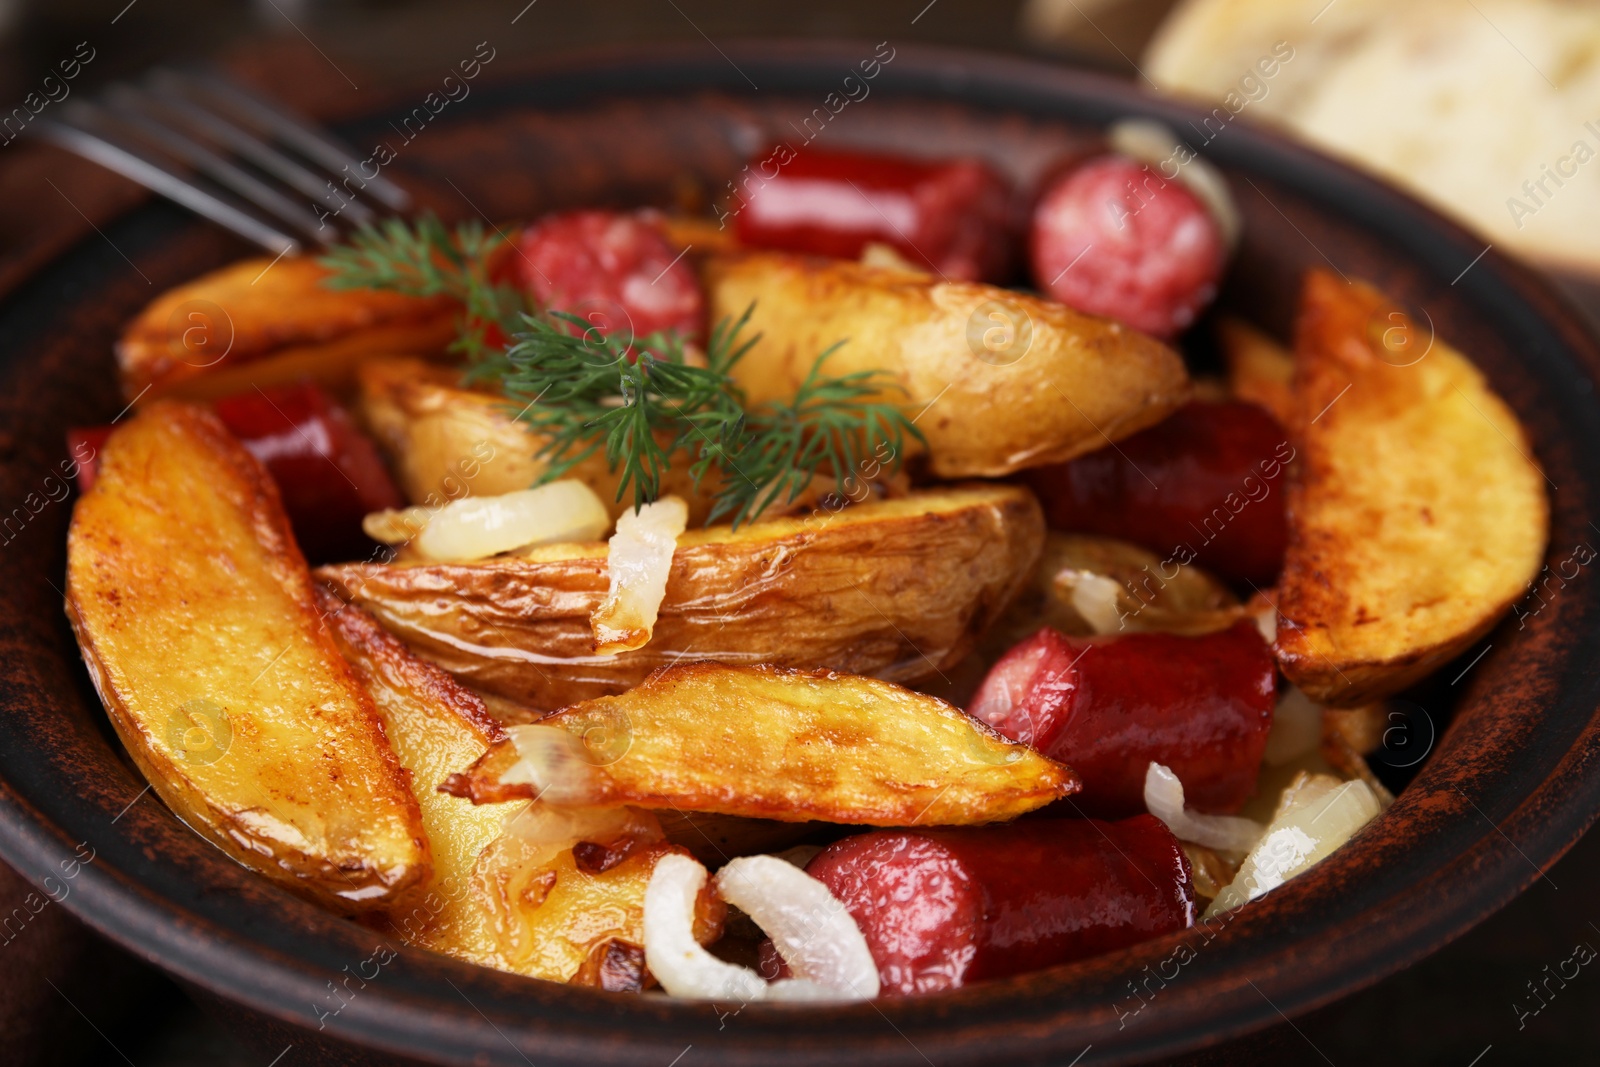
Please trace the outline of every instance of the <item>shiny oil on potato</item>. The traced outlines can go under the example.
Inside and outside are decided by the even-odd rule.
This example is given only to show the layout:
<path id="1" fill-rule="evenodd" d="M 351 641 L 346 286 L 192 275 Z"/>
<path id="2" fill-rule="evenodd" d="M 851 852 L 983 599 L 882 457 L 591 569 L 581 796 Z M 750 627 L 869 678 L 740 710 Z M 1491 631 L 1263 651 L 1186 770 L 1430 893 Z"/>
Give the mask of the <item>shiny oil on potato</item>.
<path id="1" fill-rule="evenodd" d="M 649 813 L 619 813 L 577 819 L 543 840 L 523 835 L 515 818 L 528 802 L 477 805 L 439 790 L 439 786 L 506 736 L 479 699 L 442 671 L 414 657 L 366 613 L 319 588 L 319 602 L 338 647 L 372 695 L 388 737 L 411 780 L 434 862 L 429 876 L 407 903 L 375 920 L 409 943 L 479 964 L 554 981 L 572 981 L 596 952 L 641 943 L 643 890 L 656 860 L 674 850 Z M 713 940 L 721 925 L 710 898 L 702 902 L 699 930 L 703 940 Z M 592 984 L 603 984 L 614 969 L 597 968 Z"/>
<path id="2" fill-rule="evenodd" d="M 1280 587 L 1277 653 L 1283 672 L 1316 702 L 1353 707 L 1396 693 L 1459 654 L 1486 632 L 1524 590 L 1540 568 L 1549 520 L 1543 479 L 1522 426 L 1472 363 L 1438 338 L 1430 341 L 1371 286 L 1347 283 L 1323 271 L 1308 275 L 1297 324 L 1294 428 L 1301 458 L 1291 469 L 1289 540 Z"/>
<path id="3" fill-rule="evenodd" d="M 322 284 L 328 273 L 311 258 L 284 258 L 275 262 L 266 258 L 244 260 L 176 287 L 158 297 L 127 325 L 115 348 L 123 391 L 129 402 L 151 400 L 164 395 L 206 399 L 252 388 L 286 384 L 308 377 L 340 390 L 349 383 L 358 363 L 375 355 L 406 354 L 441 355 L 456 336 L 460 311 L 452 302 L 374 290 L 333 290 Z"/>
<path id="4" fill-rule="evenodd" d="M 640 649 L 609 657 L 595 655 L 589 618 L 608 593 L 606 544 L 538 546 L 525 554 L 461 564 L 339 564 L 318 571 L 345 599 L 364 607 L 416 651 L 471 686 L 535 708 L 550 709 L 635 686 L 658 668 L 688 659 L 830 668 L 908 683 L 931 677 L 961 658 L 1028 578 L 1045 533 L 1038 503 L 1025 488 L 976 484 L 935 490 L 791 518 L 690 530 L 680 537 L 651 642 Z"/>
<path id="5" fill-rule="evenodd" d="M 341 910 L 387 908 L 428 876 L 429 854 L 418 805 L 383 731 L 371 698 L 347 666 L 320 619 L 305 562 L 295 546 L 274 486 L 265 471 L 204 408 L 159 401 L 110 435 L 92 488 L 76 504 L 68 539 L 67 609 L 92 678 L 125 747 L 171 811 L 242 864 Z"/>
<path id="6" fill-rule="evenodd" d="M 1028 467 L 1068 460 L 1154 424 L 1189 399 L 1190 384 L 1181 358 L 1166 345 L 1127 328 L 1027 294 L 980 284 L 942 281 L 938 277 L 775 253 L 709 257 L 704 272 L 713 321 L 736 318 L 754 308 L 743 338 L 761 337 L 732 371 L 754 403 L 793 395 L 822 352 L 844 341 L 823 366 L 830 375 L 882 369 L 903 389 L 883 398 L 904 403 L 925 438 L 930 470 L 940 478 L 995 477 Z"/>
<path id="7" fill-rule="evenodd" d="M 416 658 L 360 609 L 319 587 L 318 604 L 339 649 L 372 696 L 386 734 L 403 768 L 408 772 L 432 855 L 432 871 L 420 887 L 420 897 L 389 917 L 393 929 L 408 942 L 490 966 L 502 965 L 491 917 L 471 893 L 473 872 L 483 850 L 503 832 L 507 820 L 525 806 L 521 803 L 478 806 L 440 792 L 437 788 L 453 773 L 482 756 L 492 743 L 504 739 L 504 733 L 479 700 L 439 669 Z"/>
<path id="8" fill-rule="evenodd" d="M 543 979 L 634 991 L 643 983 L 642 951 L 632 986 L 613 987 L 586 965 L 614 946 L 643 946 L 643 896 L 657 862 L 666 855 L 688 855 L 685 849 L 667 843 L 637 843 L 618 853 L 589 841 L 551 853 L 510 831 L 485 849 L 474 875 L 474 904 L 483 909 L 495 931 L 504 968 Z M 720 936 L 725 908 L 708 890 L 697 899 L 693 930 L 698 941 L 709 944 Z"/>
<path id="9" fill-rule="evenodd" d="M 664 669 L 625 694 L 582 702 L 529 726 L 513 727 L 513 740 L 499 744 L 446 788 L 481 803 L 539 796 L 546 804 L 628 805 L 766 819 L 889 826 L 973 824 L 1009 820 L 1077 790 L 1079 781 L 1070 769 L 1004 737 L 944 701 L 882 681 L 831 672 L 702 663 Z"/>

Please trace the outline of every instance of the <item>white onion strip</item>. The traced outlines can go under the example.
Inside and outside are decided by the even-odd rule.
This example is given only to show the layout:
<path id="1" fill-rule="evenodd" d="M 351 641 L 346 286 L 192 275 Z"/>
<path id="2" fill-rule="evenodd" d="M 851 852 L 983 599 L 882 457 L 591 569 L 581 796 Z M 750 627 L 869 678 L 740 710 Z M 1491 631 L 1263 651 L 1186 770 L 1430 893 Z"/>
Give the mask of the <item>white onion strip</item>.
<path id="1" fill-rule="evenodd" d="M 766 998 L 768 986 L 754 970 L 717 959 L 696 941 L 692 932 L 696 900 L 707 879 L 706 869 L 690 857 L 674 853 L 663 856 L 655 865 L 644 896 L 643 917 L 643 938 L 647 967 L 665 991 L 671 995 L 743 1002 Z"/>
<path id="2" fill-rule="evenodd" d="M 685 531 L 688 514 L 686 504 L 680 498 L 669 496 L 622 514 L 610 539 L 608 559 L 609 587 L 607 598 L 590 618 L 597 654 L 611 655 L 640 648 L 649 643 L 664 595 L 678 538 Z"/>
<path id="3" fill-rule="evenodd" d="M 869 999 L 879 994 L 879 972 L 855 919 L 826 886 L 797 867 L 774 856 L 758 855 L 736 858 L 720 869 L 715 883 L 720 897 L 745 912 L 768 936 L 796 979 L 809 981 L 830 990 L 834 999 Z"/>
<path id="4" fill-rule="evenodd" d="M 581 481 L 566 479 L 529 489 L 493 496 L 469 496 L 449 502 L 436 510 L 420 507 L 371 513 L 362 520 L 365 533 L 387 544 L 411 543 L 417 554 L 428 560 L 447 562 L 475 561 L 534 544 L 596 540 L 610 527 L 610 515 L 596 493 Z"/>
<path id="5" fill-rule="evenodd" d="M 1120 599 L 1124 588 L 1111 578 L 1085 571 L 1071 572 L 1071 605 L 1096 633 L 1101 635 L 1117 633 L 1125 627 Z"/>
<path id="6" fill-rule="evenodd" d="M 510 727 L 506 730 L 520 759 L 501 774 L 501 782 L 507 784 L 532 784 L 538 791 L 536 800 L 547 804 L 571 806 L 597 803 L 605 793 L 607 776 L 599 769 L 579 736 L 559 727 L 531 724 Z"/>
<path id="7" fill-rule="evenodd" d="M 1151 761 L 1147 770 L 1144 793 L 1147 810 L 1167 826 L 1179 840 L 1228 852 L 1246 853 L 1260 840 L 1266 828 L 1253 820 L 1236 816 L 1199 814 L 1186 810 L 1183 785 L 1175 773 L 1163 765 Z"/>
<path id="8" fill-rule="evenodd" d="M 754 970 L 717 959 L 696 941 L 693 935 L 694 904 L 707 879 L 706 869 L 693 859 L 674 853 L 663 857 L 654 868 L 644 896 L 643 935 L 647 967 L 665 991 L 674 996 L 719 1000 L 840 1001 L 872 998 L 879 992 L 878 971 L 858 927 L 840 902 L 822 884 L 783 860 L 770 856 L 741 857 L 720 871 L 716 884 L 719 895 L 748 914 L 770 937 L 795 976 L 768 984 Z"/>

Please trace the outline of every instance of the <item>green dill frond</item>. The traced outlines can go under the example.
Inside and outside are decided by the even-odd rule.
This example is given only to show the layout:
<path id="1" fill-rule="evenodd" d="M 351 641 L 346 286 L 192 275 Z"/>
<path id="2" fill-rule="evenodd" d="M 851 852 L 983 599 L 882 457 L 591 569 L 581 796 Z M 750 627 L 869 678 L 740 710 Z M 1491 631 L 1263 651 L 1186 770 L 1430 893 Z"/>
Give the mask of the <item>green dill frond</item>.
<path id="1" fill-rule="evenodd" d="M 696 487 L 715 472 L 720 479 L 709 521 L 727 517 L 738 527 L 771 506 L 791 504 L 820 476 L 832 476 L 841 496 L 868 465 L 893 469 L 903 460 L 907 438 L 923 438 L 898 404 L 884 400 L 900 386 L 880 371 L 860 371 L 835 377 L 824 375 L 824 364 L 838 344 L 819 355 L 793 398 L 751 407 L 732 372 L 761 336 L 743 337 L 754 310 L 753 303 L 736 319 L 722 319 L 710 332 L 703 359 L 691 358 L 681 338 L 669 331 L 626 344 L 559 308 L 535 313 L 523 291 L 488 278 L 489 258 L 506 239 L 471 221 L 450 229 L 430 214 L 410 222 L 394 219 L 362 229 L 319 261 L 331 272 L 325 284 L 334 289 L 366 288 L 458 300 L 466 311 L 453 349 L 468 356 L 467 381 L 500 389 L 543 443 L 536 455 L 547 464 L 540 483 L 561 478 L 598 453 L 619 477 L 617 501 L 630 496 L 636 507 L 659 498 L 663 476 L 681 456 Z"/>
<path id="2" fill-rule="evenodd" d="M 475 363 L 491 358 L 499 349 L 491 337 L 495 330 L 508 336 L 520 316 L 529 310 L 528 298 L 514 286 L 492 282 L 487 275 L 490 256 L 506 241 L 499 233 L 488 234 L 477 221 L 462 222 L 452 231 L 429 213 L 413 221 L 394 218 L 360 228 L 346 244 L 334 247 L 318 262 L 331 272 L 323 284 L 334 289 L 376 289 L 424 298 L 447 297 L 460 302 L 466 309 L 458 337 L 450 347 Z"/>

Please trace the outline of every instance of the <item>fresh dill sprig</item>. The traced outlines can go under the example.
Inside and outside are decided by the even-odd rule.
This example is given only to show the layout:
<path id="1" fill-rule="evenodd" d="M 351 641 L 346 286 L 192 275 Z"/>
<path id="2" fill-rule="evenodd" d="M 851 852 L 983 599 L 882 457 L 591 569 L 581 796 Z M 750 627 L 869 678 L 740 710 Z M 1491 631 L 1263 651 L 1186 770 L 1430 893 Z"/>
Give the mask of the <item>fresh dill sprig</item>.
<path id="1" fill-rule="evenodd" d="M 762 404 L 749 411 L 738 450 L 723 462 L 723 479 L 710 514 L 710 522 L 730 513 L 735 527 L 773 504 L 790 504 L 820 475 L 834 474 L 837 495 L 850 496 L 849 480 L 861 481 L 869 457 L 882 457 L 885 446 L 891 461 L 883 466 L 896 467 L 905 453 L 905 436 L 922 440 L 921 434 L 899 406 L 874 399 L 893 386 L 880 371 L 861 371 L 837 377 L 823 376 L 823 364 L 840 345 L 835 345 L 818 357 L 793 398 Z"/>
<path id="2" fill-rule="evenodd" d="M 545 442 L 538 455 L 549 464 L 540 481 L 558 479 L 602 448 L 610 470 L 621 471 L 618 501 L 631 486 L 636 507 L 659 497 L 661 479 L 677 453 L 690 449 L 695 438 L 722 439 L 743 411 L 726 390 L 726 375 L 688 361 L 682 341 L 671 333 L 654 335 L 632 345 L 602 334 L 582 318 L 560 311 L 542 316 L 527 316 L 512 348 L 473 371 L 470 378 L 495 382 L 510 400 L 521 403 L 518 417 L 532 426 Z"/>
<path id="3" fill-rule="evenodd" d="M 904 455 L 906 437 L 923 438 L 899 405 L 878 398 L 899 387 L 880 371 L 862 371 L 830 378 L 822 367 L 837 345 L 820 355 L 792 399 L 750 405 L 731 371 L 759 338 L 739 339 L 754 306 L 736 320 L 721 320 L 710 334 L 703 367 L 688 362 L 682 342 L 669 333 L 640 341 L 637 355 L 615 338 L 599 336 L 584 320 L 562 313 L 524 319 L 527 326 L 503 357 L 482 367 L 477 376 L 496 379 L 509 398 L 524 402 L 520 413 L 547 441 L 539 455 L 550 464 L 541 480 L 559 478 L 603 448 L 610 471 L 620 472 L 618 501 L 631 489 L 636 506 L 659 497 L 662 475 L 680 453 L 689 460 L 688 472 L 696 487 L 715 470 L 721 475 L 707 521 L 729 518 L 736 528 L 771 506 L 792 504 L 819 476 L 833 476 L 837 493 L 847 495 L 849 479 L 860 479 L 866 456 L 890 457 L 878 465 L 894 468 Z M 557 325 L 563 321 L 583 332 L 576 334 Z"/>
<path id="4" fill-rule="evenodd" d="M 326 284 L 337 289 L 374 288 L 422 297 L 449 296 L 466 307 L 461 335 L 452 347 L 469 357 L 468 380 L 494 385 L 521 408 L 517 413 L 545 441 L 537 455 L 548 463 L 539 484 L 563 477 L 602 449 L 609 470 L 620 474 L 617 501 L 631 493 L 636 507 L 659 498 L 663 476 L 680 455 L 687 459 L 689 476 L 696 488 L 715 471 L 720 477 L 708 521 L 729 517 L 737 527 L 771 506 L 792 504 L 818 477 L 832 475 L 841 497 L 864 471 L 868 455 L 876 467 L 897 468 L 905 454 L 906 437 L 924 438 L 899 405 L 881 398 L 901 387 L 882 371 L 859 371 L 831 378 L 822 367 L 839 345 L 820 354 L 792 399 L 750 405 L 732 372 L 760 336 L 740 340 L 755 306 L 735 320 L 723 319 L 712 329 L 701 364 L 672 330 L 627 343 L 558 308 L 535 313 L 519 289 L 490 280 L 487 260 L 504 241 L 471 222 L 450 230 L 428 215 L 410 224 L 397 219 L 364 229 L 320 261 L 332 272 Z"/>
<path id="5" fill-rule="evenodd" d="M 318 262 L 332 273 L 324 284 L 333 289 L 374 289 L 392 291 L 419 297 L 448 297 L 461 303 L 466 311 L 459 336 L 450 348 L 475 363 L 495 354 L 531 307 L 525 295 L 516 286 L 492 281 L 487 273 L 492 256 L 507 240 L 499 233 L 487 234 L 475 220 L 458 225 L 453 232 L 430 213 L 410 223 L 397 217 L 358 230 L 345 245 L 335 246 Z"/>

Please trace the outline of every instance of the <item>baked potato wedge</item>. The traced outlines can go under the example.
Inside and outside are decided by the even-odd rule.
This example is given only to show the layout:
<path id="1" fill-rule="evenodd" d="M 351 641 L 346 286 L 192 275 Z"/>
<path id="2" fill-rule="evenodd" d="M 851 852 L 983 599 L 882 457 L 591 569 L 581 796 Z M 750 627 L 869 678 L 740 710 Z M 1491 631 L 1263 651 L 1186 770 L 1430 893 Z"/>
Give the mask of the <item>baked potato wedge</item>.
<path id="1" fill-rule="evenodd" d="M 440 355 L 455 337 L 460 310 L 445 299 L 423 299 L 377 290 L 332 290 L 322 284 L 328 273 L 311 258 L 285 258 L 275 262 L 265 258 L 243 260 L 162 293 L 127 325 L 115 348 L 123 390 L 130 403 L 169 395 L 202 399 L 310 378 L 340 390 L 349 384 L 358 362 L 378 354 Z"/>
<path id="2" fill-rule="evenodd" d="M 643 946 L 643 897 L 656 863 L 667 854 L 688 855 L 685 849 L 667 843 L 629 843 L 616 851 L 592 842 L 550 854 L 539 844 L 509 831 L 485 849 L 475 874 L 473 903 L 487 914 L 497 937 L 504 969 L 546 980 L 604 985 L 604 976 L 585 967 L 595 954 L 614 944 Z M 697 940 L 706 945 L 720 937 L 726 908 L 708 887 L 697 899 L 693 929 Z"/>
<path id="3" fill-rule="evenodd" d="M 567 804 L 627 805 L 778 820 L 890 826 L 975 824 L 1011 819 L 1077 790 L 1079 783 L 1071 770 L 1000 734 L 941 700 L 875 679 L 829 672 L 700 662 L 662 669 L 627 694 L 584 701 L 532 725 L 512 728 L 512 740 L 500 743 L 445 788 L 482 804 L 520 797 Z"/>
<path id="4" fill-rule="evenodd" d="M 674 849 L 649 813 L 618 813 L 561 827 L 580 837 L 590 833 L 597 841 L 523 837 L 515 820 L 528 801 L 478 805 L 439 790 L 451 774 L 469 765 L 506 736 L 480 700 L 439 669 L 416 658 L 363 611 L 319 587 L 319 602 L 339 649 L 371 693 L 388 736 L 416 794 L 433 859 L 433 869 L 413 901 L 377 921 L 409 943 L 476 963 L 555 981 L 572 981 L 583 963 L 605 942 L 640 944 L 643 890 L 656 860 Z M 720 926 L 720 914 L 711 898 L 702 901 L 700 929 L 704 940 L 712 940 Z"/>
<path id="5" fill-rule="evenodd" d="M 435 506 L 463 496 L 492 496 L 530 488 L 548 467 L 536 454 L 544 443 L 532 428 L 516 419 L 517 405 L 499 395 L 461 387 L 459 371 L 413 357 L 369 360 L 357 370 L 357 413 L 384 451 L 404 493 L 413 504 Z M 613 473 L 600 453 L 575 465 L 566 475 L 591 487 L 615 518 L 632 503 L 618 501 L 619 474 Z M 691 524 L 703 524 L 712 500 L 698 491 L 683 464 L 662 472 L 661 495 L 678 495 L 689 505 Z"/>
<path id="6" fill-rule="evenodd" d="M 343 598 L 362 606 L 417 652 L 474 688 L 543 710 L 629 689 L 659 667 L 691 659 L 830 668 L 908 683 L 932 676 L 961 658 L 1027 579 L 1045 534 L 1039 504 L 1025 488 L 999 485 L 975 485 L 926 491 L 809 516 L 689 530 L 680 536 L 651 642 L 639 650 L 608 657 L 595 655 L 589 618 L 608 593 L 607 546 L 603 543 L 538 546 L 519 556 L 458 564 L 338 563 L 318 570 Z"/>
<path id="7" fill-rule="evenodd" d="M 505 734 L 480 701 L 438 668 L 417 659 L 361 609 L 318 587 L 318 603 L 337 646 L 371 696 L 387 736 L 403 768 L 408 772 L 432 856 L 432 870 L 420 887 L 422 897 L 391 917 L 390 928 L 410 943 L 489 966 L 500 966 L 499 945 L 489 913 L 471 893 L 473 873 L 483 850 L 503 833 L 507 820 L 526 805 L 520 802 L 479 806 L 438 791 L 448 776 L 473 762 Z"/>
<path id="8" fill-rule="evenodd" d="M 905 392 L 886 395 L 917 416 L 932 474 L 947 479 L 1002 476 L 1023 468 L 1068 460 L 1155 423 L 1189 399 L 1190 385 L 1181 357 L 1162 343 L 1113 322 L 1085 315 L 1059 304 L 1009 290 L 845 262 L 810 259 L 774 252 L 709 257 L 703 270 L 712 320 L 735 319 L 754 306 L 743 338 L 761 337 L 733 370 L 752 402 L 792 396 L 824 350 L 843 341 L 824 366 L 831 375 L 878 369 L 887 372 Z"/>
<path id="9" fill-rule="evenodd" d="M 1403 689 L 1460 653 L 1492 627 L 1538 572 L 1546 543 L 1549 514 L 1543 479 L 1518 419 L 1466 358 L 1437 338 L 1427 349 L 1419 332 L 1378 290 L 1318 271 L 1307 277 L 1296 329 L 1294 430 L 1301 459 L 1291 470 L 1289 542 L 1280 587 L 1277 657 L 1285 674 L 1317 703 L 1349 707 L 1372 702 Z"/>
<path id="10" fill-rule="evenodd" d="M 162 400 L 118 428 L 105 444 L 93 486 L 76 504 L 68 538 L 66 608 L 91 676 L 123 744 L 157 793 L 181 819 L 241 863 L 342 911 L 385 908 L 428 877 L 429 853 L 419 807 L 385 735 L 372 699 L 345 663 L 320 617 L 305 562 L 296 548 L 274 484 L 261 465 L 203 408 Z"/>

